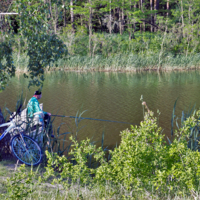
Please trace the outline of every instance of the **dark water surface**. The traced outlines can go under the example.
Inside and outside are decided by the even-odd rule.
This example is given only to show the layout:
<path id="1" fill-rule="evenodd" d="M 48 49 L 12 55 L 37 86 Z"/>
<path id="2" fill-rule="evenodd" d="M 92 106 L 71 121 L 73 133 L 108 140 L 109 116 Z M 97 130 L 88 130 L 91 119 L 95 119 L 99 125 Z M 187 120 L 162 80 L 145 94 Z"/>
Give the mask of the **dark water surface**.
<path id="1" fill-rule="evenodd" d="M 187 72 L 153 73 L 154 72 L 130 73 L 108 72 L 90 72 L 86 73 L 70 72 L 53 72 L 46 75 L 46 79 L 44 83 L 43 94 L 40 103 L 44 103 L 44 110 L 55 114 L 75 116 L 78 110 L 88 110 L 82 115 L 85 117 L 128 122 L 139 124 L 143 117 L 142 108 L 140 98 L 142 94 L 148 106 L 157 116 L 157 108 L 161 113 L 159 120 L 159 125 L 163 128 L 166 135 L 170 136 L 172 110 L 176 99 L 178 98 L 176 110 L 176 115 L 180 116 L 182 110 L 188 110 L 189 106 L 193 106 L 196 102 L 196 108 L 200 107 L 200 71 L 189 71 Z M 93 141 L 101 141 L 102 132 L 105 132 L 105 136 L 104 145 L 111 147 L 120 143 L 120 131 L 130 127 L 129 125 L 125 124 L 112 123 L 87 120 L 80 121 L 79 128 L 86 126 L 79 131 L 79 139 L 89 138 L 93 137 Z M 5 103 L 12 112 L 15 108 L 17 97 L 23 89 L 26 100 L 30 99 L 33 93 L 38 88 L 27 89 L 28 81 L 21 76 L 13 78 L 4 92 L 0 93 L 0 107 L 2 108 Z M 61 127 L 61 132 L 72 131 L 76 130 L 74 119 L 64 118 L 63 120 L 66 124 Z M 61 118 L 57 118 L 54 124 L 56 128 L 61 122 Z"/>

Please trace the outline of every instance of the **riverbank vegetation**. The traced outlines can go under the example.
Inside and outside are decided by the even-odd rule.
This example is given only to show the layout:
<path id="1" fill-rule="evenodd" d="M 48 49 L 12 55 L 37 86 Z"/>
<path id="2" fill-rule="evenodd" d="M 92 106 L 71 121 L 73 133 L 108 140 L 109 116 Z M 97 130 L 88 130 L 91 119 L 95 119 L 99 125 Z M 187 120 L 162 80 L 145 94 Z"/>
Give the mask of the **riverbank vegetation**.
<path id="1" fill-rule="evenodd" d="M 200 50 L 199 37 L 200 26 L 198 13 L 200 8 L 197 0 L 191 0 L 189 3 L 185 0 L 172 1 L 164 0 L 147 1 L 131 0 L 122 0 L 118 1 L 108 0 L 100 1 L 96 0 L 74 1 L 50 1 L 34 0 L 30 4 L 28 0 L 21 1 L 11 1 L 1 2 L 3 12 L 15 12 L 17 15 L 1 15 L 1 43 L 2 71 L 8 70 L 12 76 L 15 72 L 15 66 L 20 71 L 30 72 L 31 84 L 35 84 L 39 85 L 43 80 L 43 76 L 44 70 L 53 68 L 57 66 L 69 70 L 123 70 L 127 71 L 149 69 L 178 69 L 199 68 L 199 56 Z M 5 73 L 2 77 L 5 79 L 9 77 Z"/>
<path id="2" fill-rule="evenodd" d="M 144 119 L 139 126 L 131 126 L 130 130 L 128 129 L 121 132 L 121 144 L 112 150 L 109 150 L 103 146 L 98 147 L 89 139 L 78 141 L 75 134 L 70 137 L 71 145 L 70 151 L 65 155 L 60 155 L 50 150 L 46 151 L 47 163 L 42 166 L 41 170 L 29 168 L 28 169 L 23 165 L 10 175 L 6 181 L 1 181 L 1 196 L 5 199 L 35 199 L 33 198 L 52 199 L 194 199 L 199 198 L 199 185 L 200 157 L 198 140 L 200 111 L 196 111 L 189 117 L 181 119 L 181 124 L 180 128 L 174 131 L 174 137 L 166 142 L 164 135 L 162 133 L 162 128 L 158 126 L 158 118 L 154 116 L 153 112 L 149 110 L 145 102 L 141 104 L 148 110 L 144 114 Z"/>
<path id="3" fill-rule="evenodd" d="M 172 34 L 168 36 L 167 41 L 172 40 L 171 44 L 164 44 L 163 50 L 159 44 L 162 42 L 163 38 L 162 34 L 142 33 L 135 33 L 137 39 L 128 40 L 128 34 L 124 34 L 123 36 L 117 35 L 110 35 L 106 33 L 97 33 L 92 35 L 95 39 L 93 43 L 94 44 L 94 48 L 92 52 L 92 57 L 88 56 L 88 51 L 87 46 L 89 38 L 87 35 L 78 36 L 73 34 L 72 35 L 66 34 L 61 36 L 63 42 L 67 45 L 70 55 L 67 59 L 59 59 L 53 66 L 52 70 L 56 70 L 55 65 L 57 63 L 59 70 L 90 70 L 94 71 L 98 70 L 103 71 L 131 71 L 154 70 L 195 69 L 199 68 L 200 64 L 200 53 L 196 52 L 195 53 L 189 52 L 185 49 L 181 47 L 177 47 L 178 43 L 174 39 Z M 17 71 L 27 71 L 29 59 L 26 54 L 19 54 L 15 51 L 14 57 L 14 61 L 17 67 Z M 176 47 L 179 53 L 176 53 Z"/>

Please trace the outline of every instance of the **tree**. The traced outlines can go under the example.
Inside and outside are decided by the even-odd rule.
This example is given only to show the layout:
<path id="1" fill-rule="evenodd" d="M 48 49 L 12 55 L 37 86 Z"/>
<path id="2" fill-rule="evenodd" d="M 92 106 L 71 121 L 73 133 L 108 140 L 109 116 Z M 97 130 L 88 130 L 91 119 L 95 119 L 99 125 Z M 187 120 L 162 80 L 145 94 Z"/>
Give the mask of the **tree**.
<path id="1" fill-rule="evenodd" d="M 71 23 L 73 32 L 75 31 L 74 28 L 75 30 L 74 23 L 74 18 L 73 5 L 73 0 L 70 0 L 70 9 L 71 19 Z"/>
<path id="2" fill-rule="evenodd" d="M 49 20 L 47 16 L 48 12 L 48 4 L 44 4 L 43 0 L 33 0 L 31 3 L 27 0 L 17 1 L 13 5 L 13 11 L 15 11 L 19 14 L 18 17 L 18 22 L 20 23 L 20 27 L 19 32 L 21 39 L 25 41 L 22 47 L 26 48 L 27 54 L 29 58 L 28 69 L 29 74 L 24 74 L 24 77 L 29 78 L 30 76 L 29 86 L 34 85 L 42 87 L 44 79 L 44 72 L 45 68 L 49 67 L 60 58 L 67 55 L 67 48 L 54 32 L 50 30 Z M 13 62 L 12 51 L 12 46 L 14 45 L 13 36 L 6 33 L 1 33 L 0 56 L 0 71 L 1 89 L 4 89 L 5 85 L 6 85 L 9 78 L 15 75 L 15 67 Z"/>
<path id="3" fill-rule="evenodd" d="M 92 34 L 93 30 L 92 32 L 93 24 L 93 9 L 99 4 L 99 0 L 87 0 L 86 3 L 82 3 L 78 5 L 75 5 L 74 8 L 75 8 L 74 10 L 74 14 L 78 14 L 82 16 L 84 16 L 84 20 L 86 21 L 88 27 L 89 35 L 89 45 L 88 43 L 89 51 L 89 55 L 92 56 Z"/>

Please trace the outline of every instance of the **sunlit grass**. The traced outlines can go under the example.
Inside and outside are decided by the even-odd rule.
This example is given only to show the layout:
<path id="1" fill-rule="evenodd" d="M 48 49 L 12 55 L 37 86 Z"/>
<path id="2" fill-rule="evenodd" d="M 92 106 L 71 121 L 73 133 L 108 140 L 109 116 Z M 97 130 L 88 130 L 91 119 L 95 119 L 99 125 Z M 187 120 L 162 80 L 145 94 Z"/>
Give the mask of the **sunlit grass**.
<path id="1" fill-rule="evenodd" d="M 174 57 L 172 56 L 168 56 L 162 57 L 162 63 L 159 62 L 159 54 L 151 55 L 148 56 L 144 55 L 133 55 L 135 54 L 124 55 L 120 54 L 120 55 L 111 56 L 106 58 L 101 55 L 97 55 L 93 57 L 85 56 L 72 56 L 67 60 L 61 60 L 57 61 L 58 67 L 57 69 L 54 65 L 50 70 L 77 70 L 100 71 L 110 71 L 108 70 L 117 71 L 123 70 L 126 71 L 130 71 L 151 70 L 173 70 L 180 69 L 184 70 L 192 69 L 196 69 L 200 68 L 200 54 L 197 54 L 186 57 L 183 55 Z M 28 58 L 26 60 L 24 56 L 17 61 L 16 60 L 17 71 L 27 72 L 27 66 L 26 66 Z M 23 63 L 23 65 L 19 64 Z"/>
<path id="2" fill-rule="evenodd" d="M 178 69 L 183 69 L 200 68 L 200 54 L 196 45 L 194 49 L 191 44 L 191 48 L 187 51 L 183 48 L 177 47 L 178 43 L 172 34 L 168 34 L 165 39 L 164 39 L 162 34 L 143 33 L 144 34 L 135 33 L 135 39 L 129 40 L 128 34 L 121 35 L 117 34 L 107 34 L 95 33 L 92 37 L 92 49 L 89 53 L 88 44 L 89 37 L 85 34 L 77 32 L 75 35 L 68 33 L 59 36 L 67 46 L 69 53 L 68 59 L 64 58 L 57 61 L 51 69 L 51 70 L 55 70 L 55 64 L 58 64 L 58 70 L 87 70 L 104 71 L 109 70 L 116 71 L 120 70 L 133 71 L 137 71 L 151 69 L 171 70 Z M 26 72 L 29 58 L 26 53 L 22 53 L 16 48 L 13 54 L 14 62 L 18 72 Z"/>
<path id="3" fill-rule="evenodd" d="M 194 194 L 188 194 L 186 191 L 177 189 L 174 193 L 167 193 L 163 194 L 158 190 L 151 186 L 144 191 L 139 191 L 131 190 L 133 191 L 128 191 L 120 185 L 115 185 L 109 182 L 108 181 L 105 185 L 93 184 L 92 185 L 88 184 L 84 186 L 78 186 L 76 183 L 67 190 L 64 190 L 62 186 L 57 184 L 51 184 L 51 181 L 44 182 L 39 186 L 37 186 L 36 190 L 32 193 L 25 199 L 30 200 L 35 199 L 50 200 L 48 199 L 55 200 L 63 200 L 67 199 L 74 200 L 80 199 L 87 200 L 98 200 L 107 199 L 105 200 L 112 199 L 135 199 L 139 200 L 141 199 L 148 200 L 153 199 L 157 200 L 164 199 L 176 200 L 180 200 L 185 199 L 183 200 L 200 199 L 200 190 L 192 193 Z M 6 177 L 10 177 L 16 172 L 13 169 L 12 165 L 14 166 L 15 163 L 8 161 L 4 161 L 0 163 L 0 169 L 3 169 L 4 175 L 1 172 L 0 177 L 0 192 L 6 194 L 6 184 L 5 186 Z M 26 167 L 27 172 L 30 171 L 30 167 Z M 170 189 L 166 188 L 166 189 L 167 192 Z M 33 185 L 33 190 L 35 187 Z M 40 170 L 40 174 L 42 174 L 41 172 Z"/>

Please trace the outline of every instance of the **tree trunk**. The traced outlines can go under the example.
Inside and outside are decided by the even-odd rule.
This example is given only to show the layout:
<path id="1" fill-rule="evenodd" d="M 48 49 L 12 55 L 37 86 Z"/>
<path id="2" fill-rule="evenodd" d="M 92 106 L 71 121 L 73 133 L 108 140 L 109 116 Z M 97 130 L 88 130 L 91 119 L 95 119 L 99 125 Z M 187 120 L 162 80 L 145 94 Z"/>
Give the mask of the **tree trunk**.
<path id="1" fill-rule="evenodd" d="M 140 10 L 143 12 L 142 1 L 143 0 L 141 0 L 138 2 Z M 143 31 L 143 25 L 144 24 L 140 23 L 140 33 L 144 32 Z"/>
<path id="2" fill-rule="evenodd" d="M 121 23 L 122 29 L 122 35 L 124 31 L 124 11 L 122 9 L 122 25 Z"/>
<path id="3" fill-rule="evenodd" d="M 124 17 L 125 19 L 124 14 L 124 2 L 123 0 L 123 4 L 121 12 L 121 16 L 122 16 L 121 21 L 121 25 L 122 27 L 121 26 L 122 30 L 122 35 L 124 31 Z"/>
<path id="4" fill-rule="evenodd" d="M 183 4 L 182 0 L 181 1 L 181 13 L 182 23 L 182 27 L 184 27 L 184 23 L 183 10 Z"/>
<path id="5" fill-rule="evenodd" d="M 152 13 L 153 10 L 153 0 L 150 0 L 150 7 Z M 153 16 L 151 12 L 151 24 L 155 23 L 153 21 Z M 151 32 L 155 31 L 154 30 L 152 24 L 151 27 Z"/>
<path id="6" fill-rule="evenodd" d="M 120 35 L 122 35 L 122 13 L 120 8 L 118 8 L 119 14 L 119 23 Z"/>
<path id="7" fill-rule="evenodd" d="M 71 21 L 72 30 L 74 34 L 75 29 L 74 26 L 74 18 L 73 5 L 73 0 L 70 0 L 70 7 L 71 5 L 70 9 Z"/>
<path id="8" fill-rule="evenodd" d="M 182 0 L 181 1 L 181 11 L 182 25 L 182 31 L 184 27 L 184 22 L 183 9 L 183 4 Z M 183 37 L 185 37 L 184 31 L 183 33 Z"/>
<path id="9" fill-rule="evenodd" d="M 83 25 L 83 18 L 81 14 L 80 16 L 81 24 L 81 28 Z"/>
<path id="10" fill-rule="evenodd" d="M 154 10 L 157 11 L 158 11 L 159 7 L 159 0 L 154 0 Z M 156 18 L 157 14 L 156 12 L 154 18 L 154 23 L 156 26 L 156 20 L 157 16 Z M 156 30 L 158 29 L 154 28 L 154 32 L 158 31 Z"/>
<path id="11" fill-rule="evenodd" d="M 169 0 L 167 0 L 167 16 L 169 16 Z"/>
<path id="12" fill-rule="evenodd" d="M 64 20 L 63 18 L 64 22 L 63 20 L 63 26 L 66 27 L 66 14 L 65 1 L 63 0 L 63 7 L 64 5 L 63 11 L 64 11 L 63 13 L 64 17 L 63 15 Z"/>
<path id="13" fill-rule="evenodd" d="M 98 17 L 100 28 L 101 26 L 101 34 L 103 31 L 102 22 L 100 18 Z"/>
<path id="14" fill-rule="evenodd" d="M 133 24 L 133 30 L 135 34 L 136 29 L 136 25 L 135 20 Z M 136 11 L 137 4 L 135 2 L 134 5 L 134 11 Z"/>
<path id="15" fill-rule="evenodd" d="M 112 15 L 111 4 L 111 0 L 110 0 L 109 4 L 110 2 L 110 7 L 109 20 L 109 32 L 111 35 L 112 31 Z"/>
<path id="16" fill-rule="evenodd" d="M 189 19 L 189 24 L 191 24 L 190 20 L 191 22 L 191 5 L 189 5 L 188 15 Z"/>
<path id="17" fill-rule="evenodd" d="M 54 31 L 56 35 L 57 32 L 57 6 L 58 5 L 54 4 L 54 11 L 55 15 L 54 22 Z"/>
<path id="18" fill-rule="evenodd" d="M 4 16 L 0 15 L 0 24 L 1 32 L 3 32 L 2 25 L 3 27 L 3 17 Z"/>
<path id="19" fill-rule="evenodd" d="M 93 0 L 89 0 L 90 7 L 89 8 L 90 15 L 89 16 L 89 53 L 91 57 L 92 55 L 92 43 L 91 45 L 92 41 L 92 12 L 91 1 Z"/>
<path id="20" fill-rule="evenodd" d="M 50 14 L 49 12 L 49 17 L 50 19 L 52 15 L 52 11 L 51 0 L 49 0 L 49 8 Z"/>
<path id="21" fill-rule="evenodd" d="M 157 0 L 154 0 L 154 10 L 156 10 L 156 6 Z M 156 23 L 156 12 L 154 15 L 154 21 L 153 19 L 155 25 Z M 154 32 L 156 32 L 156 28 L 154 26 Z"/>
<path id="22" fill-rule="evenodd" d="M 129 14 L 128 17 L 128 25 L 129 39 L 130 40 L 134 38 L 134 32 L 133 30 L 135 25 L 134 21 L 132 25 L 131 20 L 131 14 Z M 130 0 L 130 11 L 132 11 L 133 7 L 132 1 Z M 135 5 L 134 6 L 135 8 Z"/>
<path id="23" fill-rule="evenodd" d="M 134 34 L 132 30 L 131 23 L 130 18 L 131 20 L 131 15 L 128 15 L 128 28 L 129 36 L 129 40 L 133 39 L 134 38 Z"/>
<path id="24" fill-rule="evenodd" d="M 144 14 L 144 4 L 143 6 L 144 0 L 141 0 L 142 13 L 143 12 Z M 145 22 L 143 22 L 143 32 L 145 32 Z M 145 17 L 144 18 L 145 20 Z"/>

